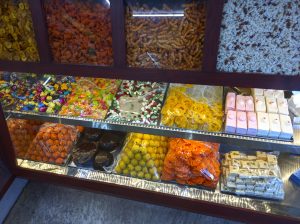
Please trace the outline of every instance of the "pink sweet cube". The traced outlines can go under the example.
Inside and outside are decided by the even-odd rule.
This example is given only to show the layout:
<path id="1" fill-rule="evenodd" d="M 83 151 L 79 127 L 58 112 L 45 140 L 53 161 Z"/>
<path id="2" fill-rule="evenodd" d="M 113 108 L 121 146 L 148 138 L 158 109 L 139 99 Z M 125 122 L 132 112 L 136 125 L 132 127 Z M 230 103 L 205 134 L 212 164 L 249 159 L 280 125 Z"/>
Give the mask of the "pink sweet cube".
<path id="1" fill-rule="evenodd" d="M 241 95 L 237 95 L 236 98 L 236 110 L 239 111 L 244 111 L 246 110 L 246 106 L 245 97 Z"/>
<path id="2" fill-rule="evenodd" d="M 225 108 L 225 112 L 226 114 L 228 110 L 235 110 L 236 98 L 236 94 L 233 92 L 228 92 L 226 98 Z"/>
<path id="3" fill-rule="evenodd" d="M 236 118 L 237 114 L 236 111 L 230 110 L 227 112 L 225 124 L 225 132 L 228 133 L 235 133 L 236 131 Z"/>
<path id="4" fill-rule="evenodd" d="M 247 132 L 247 119 L 246 112 L 241 111 L 237 111 L 237 124 L 236 133 L 239 134 L 246 134 Z"/>
<path id="5" fill-rule="evenodd" d="M 256 136 L 257 134 L 257 117 L 255 112 L 247 112 L 247 124 L 248 128 L 247 131 L 247 135 Z"/>
<path id="6" fill-rule="evenodd" d="M 246 107 L 246 111 L 251 112 L 255 111 L 254 110 L 254 101 L 252 96 L 245 96 Z"/>

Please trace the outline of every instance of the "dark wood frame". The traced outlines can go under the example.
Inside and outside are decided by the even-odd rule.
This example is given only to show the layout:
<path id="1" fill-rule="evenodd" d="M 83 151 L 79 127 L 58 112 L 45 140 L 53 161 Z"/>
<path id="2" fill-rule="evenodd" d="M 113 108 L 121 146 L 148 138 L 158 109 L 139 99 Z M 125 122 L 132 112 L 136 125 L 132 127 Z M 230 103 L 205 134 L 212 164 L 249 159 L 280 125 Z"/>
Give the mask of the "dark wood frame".
<path id="1" fill-rule="evenodd" d="M 217 72 L 216 67 L 218 48 L 220 30 L 224 0 L 211 0 L 207 2 L 207 21 L 205 33 L 205 38 L 203 64 L 203 71 L 187 71 L 154 69 L 132 68 L 127 67 L 126 60 L 125 25 L 124 4 L 124 0 L 111 0 L 111 9 L 113 48 L 114 65 L 110 67 L 89 65 L 57 64 L 52 60 L 50 48 L 48 42 L 48 37 L 45 17 L 42 0 L 28 0 L 30 5 L 34 29 L 40 58 L 39 62 L 0 61 L 0 70 L 19 72 L 49 73 L 69 75 L 90 76 L 108 78 L 113 78 L 188 83 L 250 87 L 296 90 L 300 90 L 300 75 L 296 76 L 260 74 L 251 74 L 235 73 Z M 64 176 L 29 170 L 18 167 L 15 162 L 15 155 L 1 105 L 0 106 L 0 140 L 4 155 L 4 161 L 10 169 L 14 175 L 23 177 L 34 180 L 45 181 L 58 184 L 115 195 L 120 197 L 147 202 L 210 215 L 218 216 L 241 221 L 260 223 L 299 223 L 299 220 L 284 216 L 280 216 L 234 207 L 197 200 L 193 200 L 165 194 L 111 184 L 80 179 Z"/>

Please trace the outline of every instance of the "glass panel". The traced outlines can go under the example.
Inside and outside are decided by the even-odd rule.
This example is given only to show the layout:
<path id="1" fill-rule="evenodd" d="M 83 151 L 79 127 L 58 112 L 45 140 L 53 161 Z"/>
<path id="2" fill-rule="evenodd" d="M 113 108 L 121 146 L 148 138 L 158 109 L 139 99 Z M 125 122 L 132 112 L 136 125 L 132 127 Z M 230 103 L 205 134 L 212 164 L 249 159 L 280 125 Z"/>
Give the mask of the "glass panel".
<path id="1" fill-rule="evenodd" d="M 137 67 L 159 68 L 187 70 L 201 69 L 202 61 L 205 24 L 205 3 L 200 1 L 176 1 L 176 4 L 172 1 L 131 1 L 127 1 L 126 20 L 127 57 L 128 66 Z"/>
<path id="2" fill-rule="evenodd" d="M 227 0 L 224 8 L 219 50 L 217 69 L 221 71 L 232 72 L 259 72 L 271 74 L 278 74 L 293 75 L 300 74 L 300 26 L 299 15 L 300 7 L 299 2 L 290 0 L 286 1 L 277 0 L 273 1 L 247 0 Z"/>
<path id="3" fill-rule="evenodd" d="M 38 61 L 39 59 L 32 22 L 31 15 L 28 4 L 27 0 L 10 0 L 8 1 L 0 1 L 0 59 L 6 60 L 27 61 Z"/>
<path id="4" fill-rule="evenodd" d="M 49 40 L 51 47 L 53 56 L 55 61 L 63 63 L 112 65 L 113 61 L 111 25 L 111 20 L 110 13 L 111 13 L 109 0 L 45 0 L 44 4 L 47 17 Z"/>

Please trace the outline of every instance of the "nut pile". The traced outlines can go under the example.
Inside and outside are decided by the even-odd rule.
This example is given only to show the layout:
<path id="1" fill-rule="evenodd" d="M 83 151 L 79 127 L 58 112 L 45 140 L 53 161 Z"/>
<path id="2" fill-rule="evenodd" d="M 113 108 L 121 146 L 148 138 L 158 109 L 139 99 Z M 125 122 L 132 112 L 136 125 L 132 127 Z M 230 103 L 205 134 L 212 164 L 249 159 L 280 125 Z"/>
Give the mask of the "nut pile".
<path id="1" fill-rule="evenodd" d="M 86 1 L 78 0 L 71 1 L 63 0 L 45 0 L 45 7 L 47 18 L 49 38 L 50 44 L 55 61 L 65 63 L 96 64 L 107 65 L 111 65 L 113 61 L 112 56 L 112 42 L 111 29 L 110 8 L 106 5 L 90 0 Z"/>
<path id="2" fill-rule="evenodd" d="M 154 7 L 150 7 L 145 4 L 141 6 L 127 6 L 126 22 L 127 50 L 127 61 L 129 66 L 136 67 L 164 68 L 169 69 L 178 69 L 187 70 L 200 69 L 202 62 L 202 51 L 204 39 L 205 21 L 205 5 L 202 3 L 193 2 L 182 5 L 183 11 L 183 16 L 175 17 L 171 16 L 175 12 L 170 6 L 163 4 L 162 8 L 158 9 Z M 154 17 L 155 13 L 158 15 L 162 13 L 171 15 L 169 16 L 159 17 L 161 16 Z M 137 12 L 139 14 L 146 14 L 142 17 L 136 17 Z"/>
<path id="3" fill-rule="evenodd" d="M 27 0 L 19 0 L 15 1 L 9 0 L 7 1 L 0 1 L 0 59 L 8 60 L 25 61 L 38 61 L 39 57 L 35 40 L 35 37 L 33 29 L 31 15 L 28 4 Z"/>

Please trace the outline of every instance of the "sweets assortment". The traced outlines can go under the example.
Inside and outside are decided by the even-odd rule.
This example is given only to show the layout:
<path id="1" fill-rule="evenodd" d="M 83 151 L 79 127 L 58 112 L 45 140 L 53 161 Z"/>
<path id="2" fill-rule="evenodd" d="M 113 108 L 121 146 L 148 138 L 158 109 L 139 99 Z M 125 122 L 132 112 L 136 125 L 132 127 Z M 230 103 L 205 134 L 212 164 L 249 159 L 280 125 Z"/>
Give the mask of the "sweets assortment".
<path id="1" fill-rule="evenodd" d="M 175 138 L 169 140 L 169 149 L 165 159 L 163 169 L 162 176 L 162 180 L 170 181 L 173 180 L 181 184 L 195 185 L 199 185 L 211 188 L 215 188 L 218 182 L 220 174 L 219 154 L 218 153 L 219 145 L 214 143 L 210 143 L 183 139 Z"/>
<path id="2" fill-rule="evenodd" d="M 206 11 L 204 2 L 193 1 L 185 4 L 176 3 L 171 5 L 179 5 L 178 8 L 182 11 L 177 17 L 168 15 L 178 14 L 178 10 L 166 4 L 158 3 L 158 7 L 147 4 L 140 5 L 137 3 L 128 6 L 126 12 L 126 21 L 127 61 L 129 66 L 174 69 L 188 70 L 195 69 L 201 69 L 202 65 L 203 45 L 204 41 L 205 21 Z"/>
<path id="3" fill-rule="evenodd" d="M 59 114 L 62 115 L 74 116 L 91 118 L 98 119 L 104 119 L 118 89 L 120 82 L 119 80 L 108 79 L 94 78 L 79 78 L 76 83 L 73 87 L 72 92 L 68 97 L 67 102 L 62 108 Z"/>
<path id="4" fill-rule="evenodd" d="M 112 42 L 111 19 L 110 14 L 111 12 L 109 4 L 105 1 L 100 2 L 90 0 L 86 1 L 80 0 L 46 0 L 44 3 L 46 13 L 46 17 L 48 25 L 48 30 L 49 40 L 53 56 L 55 61 L 65 63 L 95 64 L 106 65 L 112 65 L 113 61 Z"/>
<path id="5" fill-rule="evenodd" d="M 42 122 L 37 121 L 33 120 L 11 119 L 7 120 L 7 124 L 15 152 L 17 158 L 24 158 L 31 143 L 35 137 L 42 123 Z"/>
<path id="6" fill-rule="evenodd" d="M 3 81 L 5 80 L 0 80 L 0 102 L 2 107 L 5 108 L 6 108 L 14 104 L 15 100 L 10 93 L 10 87 L 9 82 Z"/>
<path id="7" fill-rule="evenodd" d="M 16 106 L 16 110 L 25 111 L 44 112 L 52 114 L 53 113 L 57 113 L 66 102 L 66 97 L 71 91 L 72 87 L 72 83 L 75 80 L 71 77 L 66 76 L 62 76 L 44 75 L 43 78 L 37 81 L 31 86 L 27 89 L 25 93 L 19 94 L 16 96 L 19 100 Z M 19 89 L 19 85 L 17 85 L 15 89 Z M 22 83 L 19 84 L 22 85 Z"/>
<path id="8" fill-rule="evenodd" d="M 112 106 L 107 115 L 107 120 L 128 122 L 137 123 L 149 124 L 153 125 L 157 124 L 164 96 L 166 89 L 166 84 L 164 83 L 149 82 L 133 81 L 124 80 L 122 83 L 114 101 L 113 100 Z"/>
<path id="9" fill-rule="evenodd" d="M 153 180 L 157 181 L 161 179 L 160 178 L 163 167 L 165 156 L 167 152 L 167 147 L 168 143 L 166 137 L 146 134 L 134 133 L 130 133 L 127 138 L 124 146 L 119 156 L 117 166 L 113 169 L 116 173 L 125 175 L 133 177 L 143 178 L 149 180 Z"/>
<path id="10" fill-rule="evenodd" d="M 180 128 L 199 130 L 214 131 L 216 132 L 221 130 L 223 121 L 222 94 L 222 87 L 214 86 L 210 86 L 175 84 L 171 84 L 169 88 L 168 94 L 164 105 L 161 112 L 162 116 L 161 123 L 167 126 L 176 126 Z"/>
<path id="11" fill-rule="evenodd" d="M 48 123 L 44 123 L 40 128 L 35 138 L 32 142 L 30 146 L 26 155 L 26 159 L 37 161 L 42 161 L 48 163 L 52 163 L 61 165 L 65 163 L 67 158 L 68 154 L 77 140 L 78 136 L 78 131 L 75 126 L 64 125 L 60 124 Z"/>
<path id="12" fill-rule="evenodd" d="M 293 129 L 290 117 L 289 116 L 288 103 L 284 96 L 284 91 L 280 90 L 264 89 L 251 89 L 253 96 L 249 96 L 237 95 L 232 92 L 227 93 L 225 105 L 226 118 L 225 125 L 225 132 L 228 133 L 256 136 L 275 138 L 290 140 L 293 136 Z"/>
<path id="13" fill-rule="evenodd" d="M 277 157 L 274 155 L 263 152 L 257 151 L 255 155 L 247 155 L 243 153 L 236 151 L 232 151 L 225 154 L 225 158 L 222 162 L 222 171 L 223 175 L 222 180 L 221 189 L 223 192 L 227 192 L 239 195 L 243 195 L 282 200 L 284 197 L 283 180 L 282 182 L 280 171 L 278 164 Z"/>
<path id="14" fill-rule="evenodd" d="M 6 1 L 1 1 L 0 4 L 0 54 L 0 59 L 5 60 L 28 61 L 39 61 L 39 55 L 37 49 L 30 11 L 29 6 L 27 0 L 18 0 L 16 1 L 10 0 Z"/>

